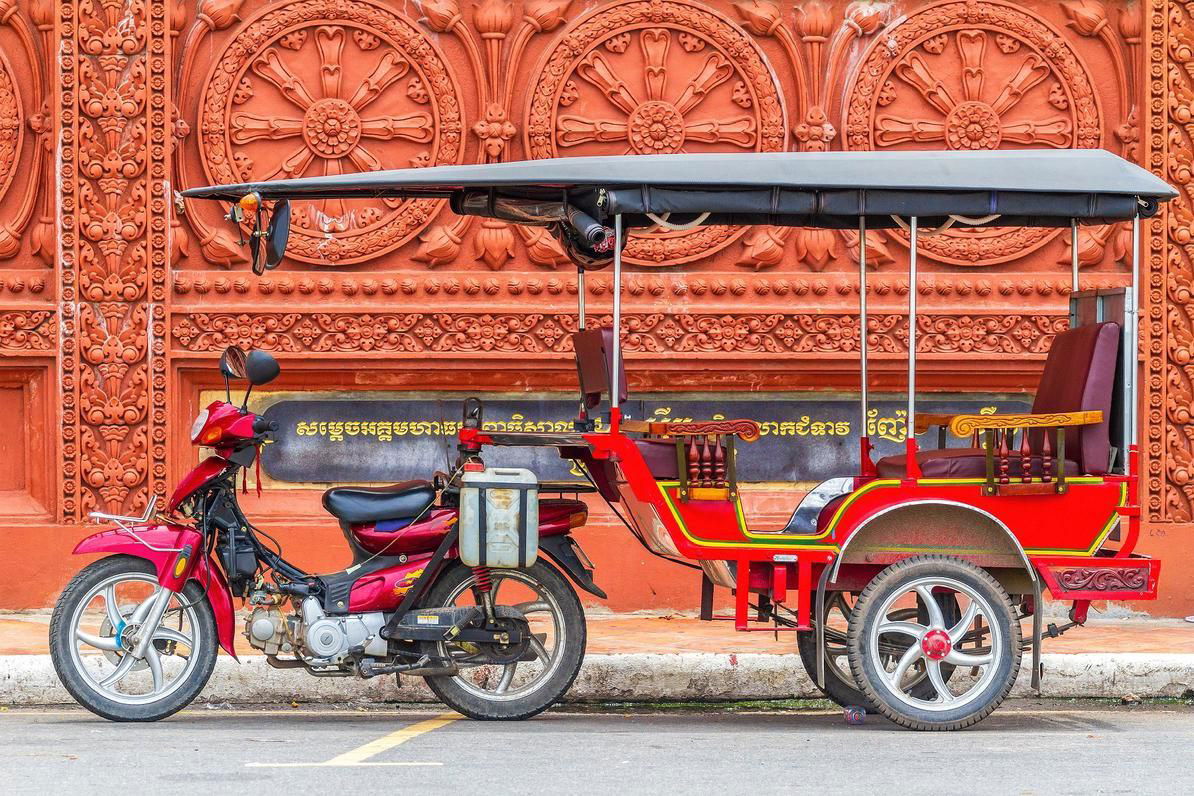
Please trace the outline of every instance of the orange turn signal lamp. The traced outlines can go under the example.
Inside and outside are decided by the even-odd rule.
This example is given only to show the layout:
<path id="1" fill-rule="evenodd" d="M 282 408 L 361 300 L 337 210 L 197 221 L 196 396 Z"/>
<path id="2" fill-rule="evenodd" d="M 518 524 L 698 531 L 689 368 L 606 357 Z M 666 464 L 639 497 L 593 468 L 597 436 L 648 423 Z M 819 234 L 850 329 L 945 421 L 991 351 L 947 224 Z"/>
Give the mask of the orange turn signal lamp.
<path id="1" fill-rule="evenodd" d="M 261 205 L 261 196 L 256 192 L 251 192 L 241 197 L 236 204 L 246 213 L 255 213 Z"/>

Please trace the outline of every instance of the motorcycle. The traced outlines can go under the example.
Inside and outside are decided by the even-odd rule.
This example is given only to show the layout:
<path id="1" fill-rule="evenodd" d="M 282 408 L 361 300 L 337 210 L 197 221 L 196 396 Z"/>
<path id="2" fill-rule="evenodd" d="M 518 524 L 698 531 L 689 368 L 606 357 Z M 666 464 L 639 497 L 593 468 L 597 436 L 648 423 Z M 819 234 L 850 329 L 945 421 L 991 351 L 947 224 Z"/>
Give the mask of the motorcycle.
<path id="1" fill-rule="evenodd" d="M 459 527 L 463 473 L 486 471 L 474 447 L 462 445 L 453 473 L 381 487 L 335 487 L 323 493 L 323 506 L 338 521 L 353 559 L 348 567 L 329 574 L 311 574 L 286 561 L 276 540 L 245 517 L 237 499 L 237 483 L 258 460 L 261 446 L 277 431 L 276 423 L 247 410 L 250 391 L 277 378 L 280 366 L 267 352 L 229 347 L 219 359 L 227 395 L 200 412 L 190 432 L 193 444 L 215 450 L 181 480 L 161 513 L 151 501 L 142 518 L 92 514 L 116 527 L 88 536 L 75 547 L 74 554 L 108 553 L 76 574 L 55 605 L 50 630 L 51 654 L 60 682 L 82 706 L 115 721 L 158 721 L 185 707 L 201 693 L 214 669 L 218 647 L 236 659 L 234 599 L 241 599 L 247 612 L 242 635 L 273 667 L 303 669 L 315 676 L 421 676 L 444 704 L 474 719 L 526 719 L 561 699 L 578 674 L 586 644 L 586 621 L 573 584 L 601 598 L 606 596 L 593 582 L 591 565 L 570 533 L 588 520 L 579 485 L 540 485 L 538 511 L 538 559 L 521 567 L 466 566 L 462 561 Z M 481 430 L 482 405 L 478 399 L 466 400 L 463 428 Z M 239 407 L 231 399 L 231 380 L 249 382 Z"/>

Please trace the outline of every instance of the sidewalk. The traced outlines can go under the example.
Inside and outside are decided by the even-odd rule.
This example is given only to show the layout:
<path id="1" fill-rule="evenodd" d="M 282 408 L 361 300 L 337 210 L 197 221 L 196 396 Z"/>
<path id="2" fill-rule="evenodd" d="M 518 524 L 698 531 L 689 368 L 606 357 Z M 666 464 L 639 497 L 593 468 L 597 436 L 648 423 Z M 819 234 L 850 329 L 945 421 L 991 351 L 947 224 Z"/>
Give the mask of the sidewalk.
<path id="1" fill-rule="evenodd" d="M 588 655 L 568 699 L 580 701 L 638 701 L 771 699 L 820 696 L 796 658 L 792 633 L 736 632 L 728 621 L 702 622 L 692 617 L 596 614 L 589 617 Z M 1092 619 L 1086 626 L 1044 643 L 1042 695 L 1048 697 L 1177 697 L 1194 690 L 1194 625 L 1180 620 Z M 209 701 L 255 703 L 282 701 L 427 701 L 431 695 L 419 678 L 403 678 L 399 688 L 390 677 L 364 681 L 353 678 L 313 678 L 300 671 L 271 669 L 237 633 L 241 664 L 222 654 L 203 697 Z M 49 615 L 45 613 L 0 614 L 0 704 L 56 704 L 70 701 L 54 675 L 47 648 Z M 1029 658 L 1026 654 L 1013 696 L 1029 696 Z"/>
<path id="2" fill-rule="evenodd" d="M 690 616 L 598 614 L 588 616 L 588 654 L 644 653 L 649 654 L 730 653 L 791 654 L 795 653 L 792 633 L 751 632 L 738 634 L 729 621 L 703 622 Z M 1166 620 L 1092 619 L 1085 626 L 1071 630 L 1059 638 L 1045 639 L 1043 648 L 1046 653 L 1177 653 L 1194 655 L 1194 624 L 1176 619 Z M 49 613 L 26 613 L 0 614 L 0 655 L 48 654 Z M 242 656 L 254 652 L 240 634 L 238 623 L 237 646 Z"/>

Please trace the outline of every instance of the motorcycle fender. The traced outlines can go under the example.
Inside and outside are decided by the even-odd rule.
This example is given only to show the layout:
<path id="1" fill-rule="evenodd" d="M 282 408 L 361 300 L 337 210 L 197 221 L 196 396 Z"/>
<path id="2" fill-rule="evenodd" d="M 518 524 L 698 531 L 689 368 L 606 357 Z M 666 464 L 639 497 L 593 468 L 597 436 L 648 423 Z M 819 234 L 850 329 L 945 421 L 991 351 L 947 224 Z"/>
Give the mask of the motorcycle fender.
<path id="1" fill-rule="evenodd" d="M 147 560 L 154 566 L 159 584 L 173 591 L 180 591 L 187 581 L 194 581 L 205 590 L 213 611 L 220 648 L 239 661 L 234 650 L 235 615 L 230 589 L 222 573 L 203 552 L 201 534 L 184 526 L 168 524 L 129 526 L 136 537 L 122 529 L 113 529 L 90 535 L 76 545 L 72 554 L 108 553 L 129 555 Z"/>
<path id="2" fill-rule="evenodd" d="M 568 575 L 580 588 L 602 599 L 607 599 L 607 594 L 593 582 L 592 569 L 586 566 L 587 557 L 582 561 L 583 554 L 578 543 L 568 534 L 551 536 L 541 537 L 539 541 L 540 552 L 545 552 L 554 563 L 565 571 Z"/>

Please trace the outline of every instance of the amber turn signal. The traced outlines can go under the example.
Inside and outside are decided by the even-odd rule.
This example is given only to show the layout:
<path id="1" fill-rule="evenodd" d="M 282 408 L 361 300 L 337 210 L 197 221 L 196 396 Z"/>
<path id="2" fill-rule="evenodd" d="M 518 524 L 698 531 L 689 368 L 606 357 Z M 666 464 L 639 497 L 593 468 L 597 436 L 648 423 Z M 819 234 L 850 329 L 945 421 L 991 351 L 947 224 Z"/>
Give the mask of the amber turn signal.
<path id="1" fill-rule="evenodd" d="M 252 213 L 256 211 L 260 205 L 261 200 L 260 196 L 256 192 L 252 192 L 241 197 L 238 202 L 241 209 L 247 213 Z"/>
<path id="2" fill-rule="evenodd" d="M 587 520 L 587 513 L 586 511 L 572 513 L 568 519 L 569 528 L 575 528 L 583 526 Z"/>

